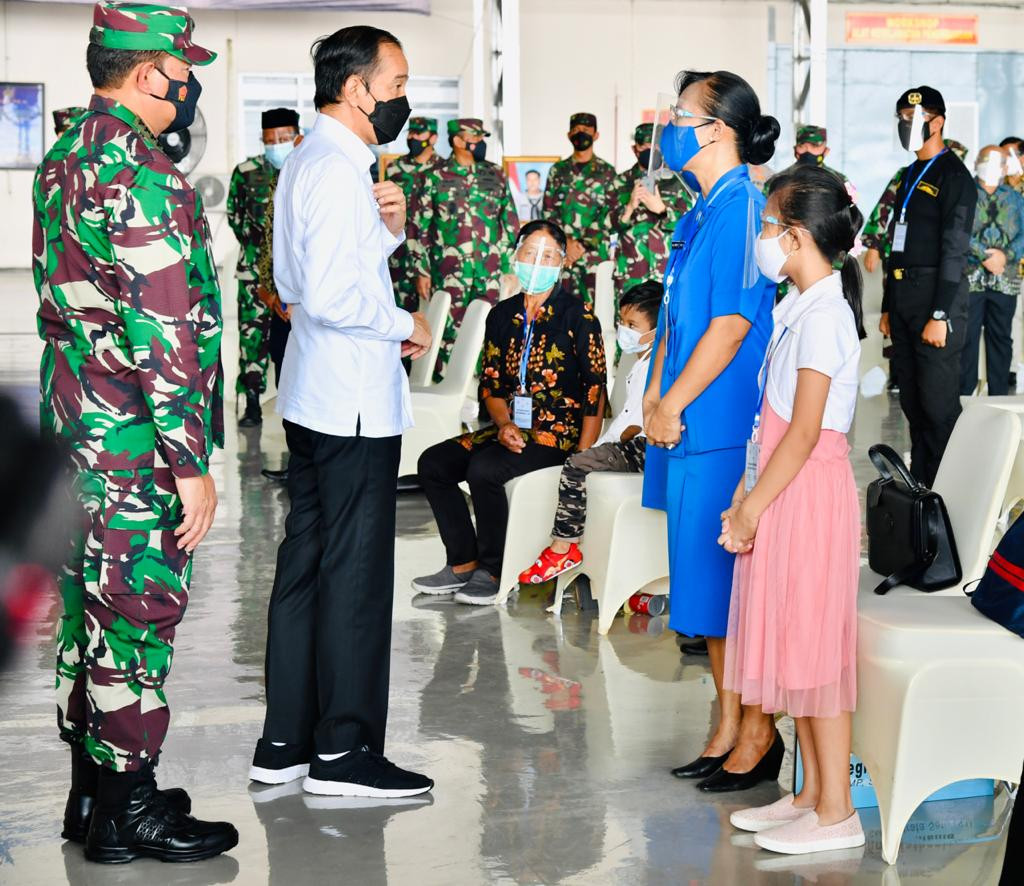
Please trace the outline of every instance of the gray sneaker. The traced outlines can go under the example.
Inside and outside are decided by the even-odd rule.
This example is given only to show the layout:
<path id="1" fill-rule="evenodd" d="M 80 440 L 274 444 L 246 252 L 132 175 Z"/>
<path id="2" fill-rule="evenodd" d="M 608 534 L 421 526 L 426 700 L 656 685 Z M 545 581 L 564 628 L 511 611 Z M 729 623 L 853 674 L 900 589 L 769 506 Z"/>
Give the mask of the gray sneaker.
<path id="1" fill-rule="evenodd" d="M 447 565 L 435 574 L 414 579 L 411 586 L 418 593 L 432 595 L 447 595 L 462 588 L 467 584 L 474 573 L 468 572 L 461 574 L 455 573 L 451 566 Z"/>
<path id="2" fill-rule="evenodd" d="M 477 569 L 472 574 L 471 578 L 455 595 L 455 602 L 464 604 L 480 606 L 494 604 L 498 593 L 498 581 L 494 578 L 485 569 Z"/>

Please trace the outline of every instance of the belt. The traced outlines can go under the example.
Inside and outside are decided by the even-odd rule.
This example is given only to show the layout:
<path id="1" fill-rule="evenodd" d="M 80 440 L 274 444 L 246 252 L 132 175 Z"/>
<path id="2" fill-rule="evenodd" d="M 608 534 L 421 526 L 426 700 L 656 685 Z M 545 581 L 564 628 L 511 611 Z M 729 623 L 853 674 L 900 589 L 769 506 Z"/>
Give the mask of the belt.
<path id="1" fill-rule="evenodd" d="M 938 268 L 933 266 L 921 266 L 910 268 L 893 268 L 888 271 L 895 280 L 912 279 L 916 277 L 926 276 L 937 273 Z"/>

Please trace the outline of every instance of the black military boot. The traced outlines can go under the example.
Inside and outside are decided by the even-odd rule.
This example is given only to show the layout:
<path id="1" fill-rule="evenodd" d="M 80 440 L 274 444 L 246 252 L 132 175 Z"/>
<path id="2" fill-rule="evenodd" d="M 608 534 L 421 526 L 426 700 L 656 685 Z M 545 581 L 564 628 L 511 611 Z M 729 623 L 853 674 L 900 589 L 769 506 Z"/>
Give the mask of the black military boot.
<path id="1" fill-rule="evenodd" d="M 258 394 L 246 393 L 246 407 L 243 415 L 238 424 L 242 428 L 256 427 L 262 424 L 262 411 Z"/>
<path id="2" fill-rule="evenodd" d="M 238 842 L 238 833 L 234 826 L 225 822 L 207 822 L 198 820 L 176 809 L 156 789 L 154 783 L 138 773 L 115 773 L 104 769 L 101 773 L 99 798 L 94 811 L 85 844 L 85 857 L 90 861 L 107 864 L 126 863 L 138 858 L 147 857 L 166 862 L 193 862 L 213 857 L 234 848 Z"/>
<path id="3" fill-rule="evenodd" d="M 77 843 L 85 842 L 96 801 L 100 768 L 80 743 L 71 743 L 72 765 L 71 787 L 66 804 L 63 822 L 62 838 Z M 179 811 L 188 814 L 191 809 L 191 799 L 183 788 L 173 788 L 159 792 L 167 802 Z M 155 783 L 155 776 L 151 767 L 147 772 L 147 778 Z"/>

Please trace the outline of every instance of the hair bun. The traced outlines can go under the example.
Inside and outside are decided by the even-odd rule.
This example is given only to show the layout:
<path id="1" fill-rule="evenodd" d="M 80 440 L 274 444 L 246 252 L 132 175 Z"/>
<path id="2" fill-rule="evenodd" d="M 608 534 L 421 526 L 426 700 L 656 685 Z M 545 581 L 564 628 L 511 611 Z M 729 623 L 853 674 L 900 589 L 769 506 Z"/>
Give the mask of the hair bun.
<path id="1" fill-rule="evenodd" d="M 756 165 L 767 163 L 773 156 L 775 151 L 775 144 L 781 132 L 780 124 L 772 115 L 761 115 L 752 126 L 748 139 L 744 145 L 741 158 L 746 162 Z"/>

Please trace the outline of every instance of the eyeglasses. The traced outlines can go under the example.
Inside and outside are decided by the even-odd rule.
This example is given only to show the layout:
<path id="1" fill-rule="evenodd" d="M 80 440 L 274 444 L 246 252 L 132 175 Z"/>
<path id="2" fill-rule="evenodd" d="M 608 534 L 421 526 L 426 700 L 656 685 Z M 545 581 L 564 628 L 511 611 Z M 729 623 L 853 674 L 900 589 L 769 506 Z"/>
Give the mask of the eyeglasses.
<path id="1" fill-rule="evenodd" d="M 671 122 L 676 125 L 683 125 L 679 121 L 686 119 L 698 119 L 710 122 L 714 122 L 719 118 L 703 115 L 695 114 L 683 108 L 674 105 L 670 110 L 672 119 Z"/>
<path id="2" fill-rule="evenodd" d="M 897 117 L 904 122 L 912 122 L 915 113 L 913 109 L 907 109 L 897 113 Z M 938 115 L 925 111 L 922 115 L 923 121 L 928 122 Z"/>
<path id="3" fill-rule="evenodd" d="M 552 247 L 546 247 L 524 246 L 516 254 L 516 260 L 528 264 L 535 264 L 551 266 L 561 264 L 565 254 L 559 249 Z"/>

